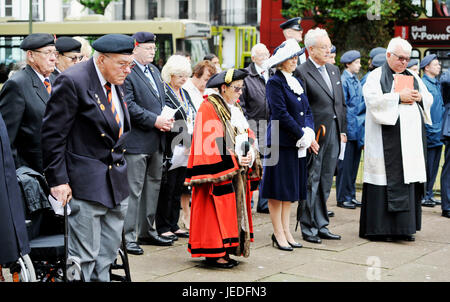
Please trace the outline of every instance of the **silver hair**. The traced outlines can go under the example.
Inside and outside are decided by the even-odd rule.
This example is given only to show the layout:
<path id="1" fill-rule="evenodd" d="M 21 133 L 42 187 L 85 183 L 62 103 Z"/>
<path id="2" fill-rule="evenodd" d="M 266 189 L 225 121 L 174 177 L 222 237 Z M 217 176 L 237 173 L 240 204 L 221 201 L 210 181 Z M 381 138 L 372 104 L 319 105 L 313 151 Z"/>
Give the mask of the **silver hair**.
<path id="1" fill-rule="evenodd" d="M 169 83 L 171 80 L 171 76 L 174 75 L 182 75 L 182 74 L 186 75 L 190 77 L 192 73 L 192 69 L 191 65 L 189 61 L 185 56 L 179 55 L 172 55 L 167 61 L 165 65 L 163 67 L 161 72 L 161 76 L 164 82 Z"/>
<path id="2" fill-rule="evenodd" d="M 263 51 L 267 50 L 267 52 L 269 52 L 265 44 L 261 43 L 258 43 L 254 45 L 251 50 L 251 56 L 255 56 L 257 51 L 260 50 L 265 50 Z"/>
<path id="3" fill-rule="evenodd" d="M 305 47 L 308 48 L 315 45 L 318 37 L 328 37 L 328 34 L 326 30 L 320 28 L 316 28 L 314 29 L 310 29 L 306 34 L 304 40 Z"/>
<path id="4" fill-rule="evenodd" d="M 409 54 L 410 54 L 412 50 L 412 46 L 411 45 L 407 40 L 403 39 L 400 37 L 396 37 L 392 39 L 391 40 L 388 45 L 386 53 L 393 53 L 399 47 L 405 52 Z"/>

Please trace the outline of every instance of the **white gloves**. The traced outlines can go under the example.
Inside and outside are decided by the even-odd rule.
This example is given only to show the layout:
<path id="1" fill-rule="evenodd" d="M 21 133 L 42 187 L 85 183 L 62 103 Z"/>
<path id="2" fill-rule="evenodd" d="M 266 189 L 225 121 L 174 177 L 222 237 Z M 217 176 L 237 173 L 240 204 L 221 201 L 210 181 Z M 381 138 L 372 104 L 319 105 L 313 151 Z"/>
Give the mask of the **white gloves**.
<path id="1" fill-rule="evenodd" d="M 296 146 L 298 148 L 299 148 L 298 152 L 298 156 L 299 158 L 307 156 L 306 155 L 306 150 L 310 147 L 312 143 L 315 138 L 315 135 L 314 130 L 308 127 L 305 127 L 301 129 L 304 131 L 304 135 L 297 141 Z"/>

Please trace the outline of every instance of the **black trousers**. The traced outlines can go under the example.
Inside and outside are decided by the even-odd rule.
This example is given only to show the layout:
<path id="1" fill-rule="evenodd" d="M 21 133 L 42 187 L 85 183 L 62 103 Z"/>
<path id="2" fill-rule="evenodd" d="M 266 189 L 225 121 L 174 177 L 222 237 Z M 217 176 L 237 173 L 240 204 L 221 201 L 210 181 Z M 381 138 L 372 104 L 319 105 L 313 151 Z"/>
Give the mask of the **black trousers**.
<path id="1" fill-rule="evenodd" d="M 167 171 L 166 177 L 163 176 L 163 180 L 161 186 L 155 223 L 157 231 L 160 234 L 170 231 L 171 232 L 175 232 L 179 230 L 178 222 L 181 208 L 181 194 L 185 191 L 184 184 L 186 173 L 186 167 L 181 167 Z"/>

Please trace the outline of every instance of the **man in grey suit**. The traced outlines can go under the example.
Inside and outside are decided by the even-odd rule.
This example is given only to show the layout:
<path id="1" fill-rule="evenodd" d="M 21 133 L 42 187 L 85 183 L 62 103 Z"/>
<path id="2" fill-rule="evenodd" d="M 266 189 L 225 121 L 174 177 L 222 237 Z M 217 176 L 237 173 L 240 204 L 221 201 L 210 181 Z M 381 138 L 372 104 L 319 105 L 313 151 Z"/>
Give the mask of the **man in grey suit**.
<path id="1" fill-rule="evenodd" d="M 132 125 L 132 130 L 126 141 L 126 151 L 125 156 L 128 166 L 128 178 L 130 189 L 130 195 L 127 200 L 128 206 L 127 214 L 125 218 L 124 228 L 127 251 L 132 254 L 141 255 L 143 251 L 139 244 L 170 245 L 174 242 L 160 237 L 154 226 L 160 188 L 163 166 L 163 154 L 165 143 L 165 132 L 170 130 L 173 124 L 173 120 L 161 116 L 162 109 L 165 105 L 166 93 L 158 69 L 152 63 L 156 51 L 155 34 L 147 32 L 138 32 L 133 35 L 135 42 L 134 56 L 136 65 L 125 81 L 125 102 L 127 103 Z"/>
<path id="2" fill-rule="evenodd" d="M 20 48 L 26 52 L 26 67 L 22 70 L 18 71 L 4 84 L 0 93 L 0 111 L 5 122 L 11 144 L 12 153 L 15 161 L 16 169 L 22 166 L 26 166 L 42 174 L 43 170 L 41 143 L 41 126 L 47 102 L 50 96 L 51 88 L 51 82 L 49 78 L 55 67 L 56 59 L 56 52 L 54 44 L 54 38 L 51 34 L 36 33 L 28 36 L 21 43 Z"/>
<path id="3" fill-rule="evenodd" d="M 308 154 L 308 168 L 307 201 L 302 203 L 300 222 L 304 240 L 314 243 L 321 243 L 321 239 L 340 239 L 339 235 L 332 234 L 328 229 L 329 219 L 327 213 L 326 202 L 329 196 L 340 149 L 340 142 L 346 142 L 346 109 L 339 69 L 334 65 L 327 63 L 332 44 L 325 30 L 319 28 L 309 30 L 305 37 L 305 45 L 308 51 L 309 57 L 307 61 L 296 69 L 296 74 L 303 81 L 314 119 L 315 132 L 321 131 L 322 133 L 318 142 L 320 146 L 319 151 Z M 323 124 L 326 131 L 321 130 Z"/>

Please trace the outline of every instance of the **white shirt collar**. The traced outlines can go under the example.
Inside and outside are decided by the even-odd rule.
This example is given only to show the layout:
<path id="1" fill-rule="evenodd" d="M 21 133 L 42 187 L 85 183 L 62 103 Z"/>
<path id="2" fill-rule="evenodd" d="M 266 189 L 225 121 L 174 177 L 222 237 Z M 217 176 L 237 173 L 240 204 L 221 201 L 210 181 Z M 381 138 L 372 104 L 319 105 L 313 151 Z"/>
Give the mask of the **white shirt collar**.
<path id="1" fill-rule="evenodd" d="M 137 66 L 139 66 L 139 67 L 142 71 L 143 73 L 144 71 L 146 67 L 147 66 L 145 66 L 136 60 L 134 60 Z"/>
<path id="2" fill-rule="evenodd" d="M 40 73 L 37 71 L 30 65 L 30 66 L 37 75 L 41 81 L 43 83 L 46 78 Z"/>
<path id="3" fill-rule="evenodd" d="M 315 68 L 320 68 L 321 67 L 326 65 L 324 64 L 325 65 L 320 65 L 317 63 L 310 57 L 311 62 L 317 67 Z"/>
<path id="4" fill-rule="evenodd" d="M 259 75 L 263 74 L 261 73 L 264 72 L 268 72 L 266 71 L 268 70 L 264 69 L 256 64 L 254 64 L 256 70 Z"/>
<path id="5" fill-rule="evenodd" d="M 107 82 L 104 78 L 98 67 L 96 63 L 96 62 L 95 58 L 93 61 L 95 68 L 96 71 L 101 84 L 104 89 L 104 86 Z"/>

